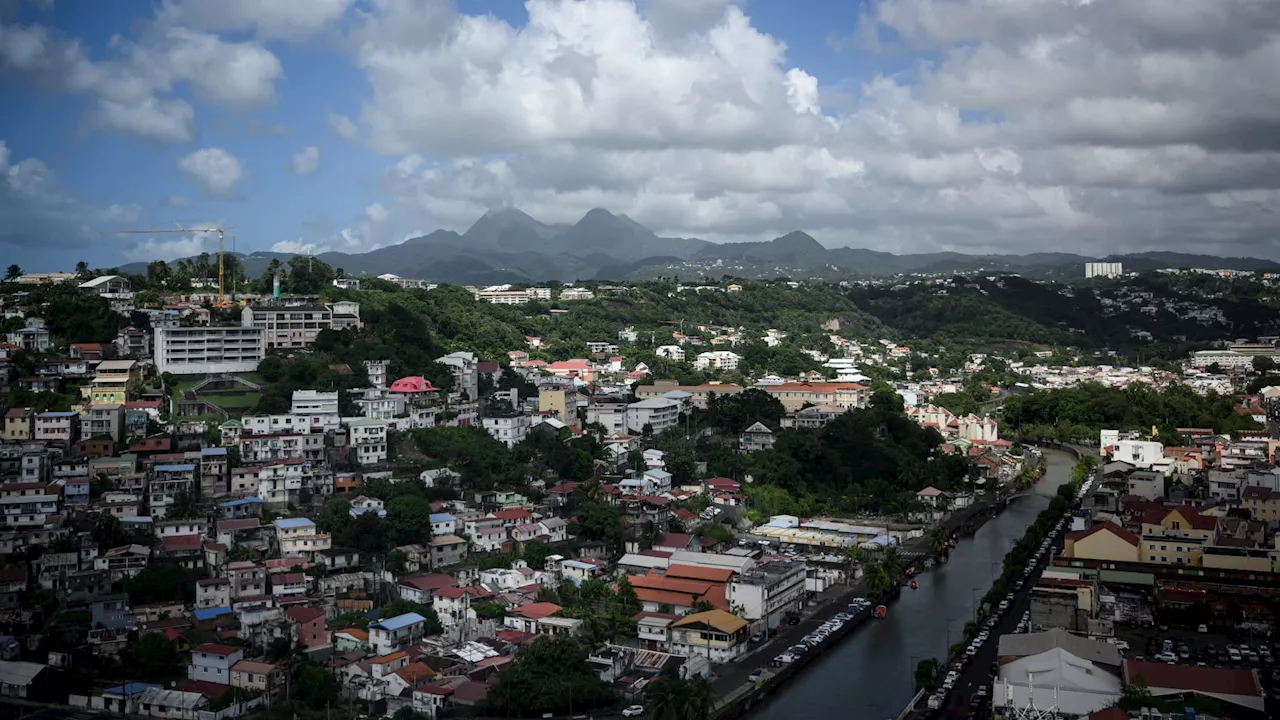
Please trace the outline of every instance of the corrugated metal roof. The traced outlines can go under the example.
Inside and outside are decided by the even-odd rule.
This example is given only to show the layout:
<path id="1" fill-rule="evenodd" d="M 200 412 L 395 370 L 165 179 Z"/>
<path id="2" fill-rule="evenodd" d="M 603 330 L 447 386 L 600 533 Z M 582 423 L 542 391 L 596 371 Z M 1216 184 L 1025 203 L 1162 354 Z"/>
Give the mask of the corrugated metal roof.
<path id="1" fill-rule="evenodd" d="M 417 613 L 407 613 L 393 617 L 380 620 L 373 626 L 384 630 L 393 631 L 405 628 L 417 623 L 424 623 L 426 618 Z"/>

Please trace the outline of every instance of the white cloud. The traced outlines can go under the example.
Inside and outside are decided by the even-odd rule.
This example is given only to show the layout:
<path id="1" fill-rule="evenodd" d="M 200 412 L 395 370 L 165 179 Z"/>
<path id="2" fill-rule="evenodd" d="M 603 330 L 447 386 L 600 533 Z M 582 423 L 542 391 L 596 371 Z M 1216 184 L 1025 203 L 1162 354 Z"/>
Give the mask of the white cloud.
<path id="1" fill-rule="evenodd" d="M 137 221 L 142 209 L 135 205 L 117 204 L 101 206 L 84 204 L 60 184 L 53 169 L 39 159 L 27 158 L 16 161 L 4 140 L 0 140 L 0 216 L 5 219 L 0 225 L 0 255 L 18 260 L 31 256 L 49 256 L 51 251 L 60 254 L 72 248 L 82 247 L 91 242 L 103 242 L 103 230 L 129 226 Z"/>
<path id="2" fill-rule="evenodd" d="M 78 40 L 65 38 L 42 25 L 0 24 L 0 70 L 17 71 L 48 90 L 93 96 L 94 102 L 87 121 L 88 127 L 123 132 L 169 143 L 194 139 L 194 108 L 181 98 L 165 97 L 180 86 L 186 86 L 200 99 L 241 112 L 274 102 L 274 84 L 284 73 L 278 58 L 258 42 L 228 42 L 213 34 L 174 26 L 143 24 L 136 40 L 114 38 L 110 44 L 112 58 L 94 61 Z"/>
<path id="3" fill-rule="evenodd" d="M 302 150 L 293 154 L 291 161 L 291 168 L 292 172 L 298 175 L 305 175 L 313 173 L 318 167 L 320 162 L 320 151 L 318 147 L 314 146 L 308 146 Z"/>
<path id="4" fill-rule="evenodd" d="M 189 200 L 184 196 L 173 194 L 162 199 L 162 204 L 172 207 L 184 207 L 189 204 Z"/>
<path id="5" fill-rule="evenodd" d="M 359 128 L 351 119 L 344 115 L 332 112 L 327 113 L 327 121 L 332 129 L 342 138 L 347 140 L 354 139 L 358 133 Z"/>
<path id="6" fill-rule="evenodd" d="M 189 235 L 150 235 L 134 241 L 123 253 L 128 260 L 135 262 L 148 262 L 156 260 L 170 261 L 207 252 L 216 252 L 217 246 L 216 235 L 211 233 L 196 233 Z"/>
<path id="7" fill-rule="evenodd" d="M 269 250 L 272 252 L 305 255 L 310 255 L 325 251 L 326 249 L 314 243 L 308 243 L 300 239 L 296 241 L 282 241 L 274 243 Z"/>
<path id="8" fill-rule="evenodd" d="M 358 117 L 373 150 L 401 158 L 385 171 L 382 212 L 362 214 L 336 241 L 383 245 L 425 228 L 466 226 L 488 208 L 514 205 L 547 222 L 573 221 L 594 205 L 625 213 L 663 233 L 726 240 L 767 238 L 794 229 L 809 230 L 825 242 L 895 250 L 1033 251 L 1048 248 L 1094 253 L 1160 248 L 1279 256 L 1280 218 L 1264 205 L 1280 185 L 1280 88 L 1273 80 L 1280 62 L 1280 13 L 1262 0 L 1122 0 L 1088 3 L 1053 0 L 880 0 L 870 3 L 860 27 L 840 31 L 858 37 L 892 37 L 934 59 L 905 73 L 871 77 L 853 93 L 787 61 L 784 43 L 754 28 L 742 4 L 721 0 L 580 0 L 528 0 L 528 25 L 515 28 L 492 16 L 467 16 L 406 0 L 378 0 L 362 13 L 348 40 L 372 90 Z"/>
<path id="9" fill-rule="evenodd" d="M 202 0 L 164 0 L 157 14 L 159 22 L 213 31 L 251 29 L 260 37 L 296 40 L 312 36 L 341 17 L 352 4 L 353 0 L 223 0 L 213 3 Z"/>
<path id="10" fill-rule="evenodd" d="M 240 160 L 222 148 L 210 147 L 195 151 L 181 158 L 178 163 L 178 167 L 187 177 L 201 186 L 208 195 L 219 196 L 231 196 L 237 192 L 237 186 L 244 176 L 244 169 Z"/>

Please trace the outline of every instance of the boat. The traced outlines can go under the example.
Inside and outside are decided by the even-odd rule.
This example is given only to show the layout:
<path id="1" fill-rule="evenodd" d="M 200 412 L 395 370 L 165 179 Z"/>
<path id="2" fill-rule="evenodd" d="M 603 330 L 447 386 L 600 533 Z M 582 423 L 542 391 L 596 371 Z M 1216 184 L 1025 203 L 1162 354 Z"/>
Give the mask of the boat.
<path id="1" fill-rule="evenodd" d="M 872 616 L 878 619 L 883 619 L 887 614 L 887 608 L 884 604 L 876 606 Z"/>
<path id="2" fill-rule="evenodd" d="M 917 581 L 913 578 L 909 583 L 909 587 L 913 590 L 914 590 L 918 589 L 918 585 Z"/>

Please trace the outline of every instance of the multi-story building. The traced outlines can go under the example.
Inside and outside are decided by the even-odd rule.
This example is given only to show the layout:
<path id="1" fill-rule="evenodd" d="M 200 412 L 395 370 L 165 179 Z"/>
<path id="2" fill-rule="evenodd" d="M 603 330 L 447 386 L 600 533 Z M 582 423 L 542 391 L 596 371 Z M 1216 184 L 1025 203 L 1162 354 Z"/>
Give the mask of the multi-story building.
<path id="1" fill-rule="evenodd" d="M 715 609 L 689 614 L 671 623 L 669 627 L 671 653 L 688 657 L 705 657 L 711 663 L 729 663 L 741 657 L 749 646 L 749 622 L 724 610 Z"/>
<path id="2" fill-rule="evenodd" d="M 5 529 L 28 530 L 47 527 L 56 523 L 60 515 L 59 507 L 60 499 L 56 486 L 52 487 L 43 482 L 20 482 L 0 484 L 0 509 L 3 513 L 3 521 Z"/>
<path id="3" fill-rule="evenodd" d="M 657 434 L 678 424 L 681 405 L 678 401 L 660 397 L 656 397 L 629 404 L 626 410 L 626 424 L 629 431 L 636 433 L 642 432 L 647 426 L 653 434 Z"/>
<path id="4" fill-rule="evenodd" d="M 273 509 L 281 509 L 300 503 L 302 490 L 310 488 L 311 468 L 307 460 L 301 459 L 270 460 L 257 469 L 257 496 L 261 498 L 267 506 Z"/>
<path id="5" fill-rule="evenodd" d="M 431 556 L 430 563 L 432 569 L 450 566 L 461 562 L 467 558 L 467 541 L 455 535 L 445 535 L 431 538 L 429 542 Z"/>
<path id="6" fill-rule="evenodd" d="M 777 561 L 762 565 L 739 575 L 726 585 L 726 599 L 731 607 L 741 607 L 740 615 L 748 620 L 761 622 L 761 629 L 772 629 L 779 626 L 787 612 L 798 609 L 805 592 L 806 566 L 804 562 L 787 562 Z"/>
<path id="7" fill-rule="evenodd" d="M 33 439 L 34 433 L 34 424 L 36 413 L 32 408 L 11 408 L 4 415 L 4 432 L 3 439 L 7 442 L 25 442 Z"/>
<path id="8" fill-rule="evenodd" d="M 680 385 L 674 380 L 659 379 L 651 385 L 640 385 L 635 388 L 635 397 L 639 400 L 643 400 L 661 397 L 670 392 L 688 393 L 689 405 L 701 409 L 706 409 L 710 398 L 719 395 L 732 395 L 742 392 L 743 388 L 739 385 L 726 383 L 707 383 L 699 385 Z"/>
<path id="9" fill-rule="evenodd" d="M 623 403 L 593 403 L 587 406 L 587 424 L 598 424 L 604 427 L 608 436 L 613 436 L 626 433 L 626 415 L 627 405 Z"/>
<path id="10" fill-rule="evenodd" d="M 117 296 L 127 296 L 132 294 L 130 281 L 126 278 L 118 275 L 102 275 L 79 284 L 81 290 L 104 297 Z"/>
<path id="11" fill-rule="evenodd" d="M 113 581 L 128 577 L 132 577 L 145 568 L 149 561 L 152 549 L 146 545 L 134 544 L 110 549 L 93 559 L 93 569 L 107 572 Z"/>
<path id="12" fill-rule="evenodd" d="M 696 355 L 693 367 L 700 370 L 710 370 L 723 371 L 736 370 L 741 359 L 741 355 L 728 351 L 710 351 Z"/>
<path id="13" fill-rule="evenodd" d="M 799 383 L 785 383 L 762 386 L 761 389 L 778 399 L 789 413 L 797 412 L 806 405 L 823 405 L 844 408 L 865 408 L 870 396 L 870 387 L 856 383 L 814 382 L 816 383 L 803 382 Z"/>
<path id="14" fill-rule="evenodd" d="M 338 391 L 328 392 L 309 390 L 294 390 L 292 397 L 291 414 L 298 416 L 304 416 L 311 419 L 310 425 L 313 432 L 335 430 L 340 426 L 340 417 L 338 395 Z"/>
<path id="15" fill-rule="evenodd" d="M 87 438 L 97 438 L 104 437 L 118 443 L 122 440 L 125 409 L 123 405 L 112 403 L 94 403 L 82 411 L 81 422 L 82 435 Z"/>
<path id="16" fill-rule="evenodd" d="M 263 329 L 267 349 L 307 348 L 312 345 L 320 331 L 333 328 L 333 311 L 328 307 L 321 305 L 254 305 L 244 308 L 241 317 L 241 326 Z"/>
<path id="17" fill-rule="evenodd" d="M 389 361 L 385 360 L 365 360 L 363 362 L 370 385 L 375 388 L 384 389 L 388 386 L 388 373 Z"/>
<path id="18" fill-rule="evenodd" d="M 485 517 L 468 520 L 464 522 L 464 528 L 466 533 L 470 538 L 472 549 L 477 552 L 491 552 L 501 550 L 508 539 L 508 534 L 502 518 L 489 518 Z"/>
<path id="19" fill-rule="evenodd" d="M 454 390 L 463 393 L 468 400 L 474 401 L 478 399 L 478 361 L 473 353 L 460 351 L 452 353 L 436 359 L 436 362 L 442 363 L 450 367 L 454 380 Z"/>
<path id="20" fill-rule="evenodd" d="M 388 426 L 386 421 L 368 418 L 347 420 L 350 436 L 349 445 L 353 450 L 356 461 L 362 466 L 376 465 L 386 461 L 388 456 L 387 445 L 387 432 Z"/>
<path id="21" fill-rule="evenodd" d="M 533 421 L 530 416 L 518 411 L 510 411 L 482 418 L 482 425 L 491 436 L 500 441 L 510 448 L 523 441 L 527 435 Z"/>
<path id="22" fill-rule="evenodd" d="M 478 298 L 484 301 L 496 304 L 524 304 L 530 302 L 530 296 L 526 291 L 504 290 L 494 290 L 490 291 L 479 291 Z"/>
<path id="23" fill-rule="evenodd" d="M 233 601 L 248 598 L 255 598 L 265 596 L 267 592 L 266 575 L 263 567 L 249 561 L 234 561 L 226 565 L 224 572 L 227 578 L 231 583 L 231 597 Z"/>
<path id="24" fill-rule="evenodd" d="M 242 648 L 232 646 L 208 643 L 194 646 L 191 651 L 191 663 L 188 667 L 188 679 L 225 685 L 230 685 L 232 672 L 231 668 L 243 659 L 244 652 Z"/>
<path id="25" fill-rule="evenodd" d="M 360 309 L 359 303 L 352 301 L 338 301 L 329 306 L 332 312 L 332 330 L 357 329 L 361 328 Z"/>
<path id="26" fill-rule="evenodd" d="M 142 382 L 142 369 L 140 364 L 133 360 L 104 360 L 98 364 L 95 376 L 91 383 L 84 391 L 85 398 L 91 403 L 118 404 L 123 405 L 127 400 L 128 390 L 131 384 Z"/>
<path id="27" fill-rule="evenodd" d="M 156 465 L 153 469 L 153 476 L 148 486 L 148 504 L 152 518 L 161 519 L 166 516 L 167 509 L 175 503 L 180 493 L 186 493 L 193 501 L 197 496 L 197 486 L 196 482 L 197 466 L 193 463 Z"/>
<path id="28" fill-rule="evenodd" d="M 1123 267 L 1122 263 L 1116 262 L 1089 262 L 1085 264 L 1085 275 L 1086 279 L 1097 277 L 1115 278 L 1120 277 L 1123 273 Z"/>
<path id="29" fill-rule="evenodd" d="M 80 419 L 78 414 L 74 412 L 44 412 L 37 415 L 35 419 L 34 430 L 35 440 L 48 443 L 55 443 L 69 449 L 79 438 L 79 427 Z"/>
<path id="30" fill-rule="evenodd" d="M 558 299 L 562 301 L 590 300 L 594 298 L 594 293 L 588 289 L 572 287 L 567 287 L 560 291 Z"/>
<path id="31" fill-rule="evenodd" d="M 239 441 L 241 460 L 250 463 L 264 463 L 274 460 L 305 460 L 318 461 L 324 458 L 325 451 L 324 434 L 307 432 L 305 433 L 274 433 L 262 435 L 254 434 L 241 434 Z"/>
<path id="32" fill-rule="evenodd" d="M 154 360 L 157 372 L 167 372 L 177 375 L 240 373 L 253 372 L 265 356 L 266 348 L 264 329 L 256 327 L 212 326 L 158 327 L 154 329 Z"/>
<path id="33" fill-rule="evenodd" d="M 273 522 L 277 535 L 277 541 L 282 555 L 288 556 L 292 555 L 310 557 L 317 551 L 330 549 L 331 545 L 330 535 L 317 532 L 317 528 L 314 522 L 306 518 L 278 518 Z"/>
<path id="34" fill-rule="evenodd" d="M 531 287 L 524 290 L 530 300 L 545 301 L 551 300 L 552 294 L 551 289 L 547 287 Z"/>

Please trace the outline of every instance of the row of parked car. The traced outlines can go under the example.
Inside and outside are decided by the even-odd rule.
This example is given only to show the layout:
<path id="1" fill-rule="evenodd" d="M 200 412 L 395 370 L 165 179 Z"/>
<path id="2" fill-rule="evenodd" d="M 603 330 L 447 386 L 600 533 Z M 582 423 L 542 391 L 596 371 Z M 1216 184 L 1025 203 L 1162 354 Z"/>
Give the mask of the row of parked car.
<path id="1" fill-rule="evenodd" d="M 842 628 L 844 624 L 855 620 L 858 613 L 869 609 L 871 605 L 869 601 L 864 598 L 855 598 L 848 606 L 848 611 L 843 611 L 834 615 L 828 620 L 803 637 L 786 651 L 773 659 L 772 664 L 776 666 L 788 664 L 822 644 L 831 634 Z"/>
<path id="2" fill-rule="evenodd" d="M 980 625 L 978 634 L 973 638 L 960 659 L 954 663 L 944 677 L 941 685 L 927 701 L 927 706 L 932 710 L 937 710 L 945 704 L 946 698 L 958 680 L 968 659 L 975 657 L 1015 600 L 1015 593 L 1009 592 L 998 604 L 994 611 Z M 1062 533 L 1072 514 L 1068 511 L 1054 526 L 1051 532 L 1040 545 L 1015 585 L 1016 590 L 1023 589 L 1046 555 L 1052 552 L 1053 544 L 1058 535 Z M 988 690 L 984 685 L 980 685 L 971 701 L 971 708 L 975 710 L 985 702 Z M 1030 614 L 1028 610 L 1023 614 L 1018 627 L 1018 632 L 1025 632 L 1030 626 Z"/>

